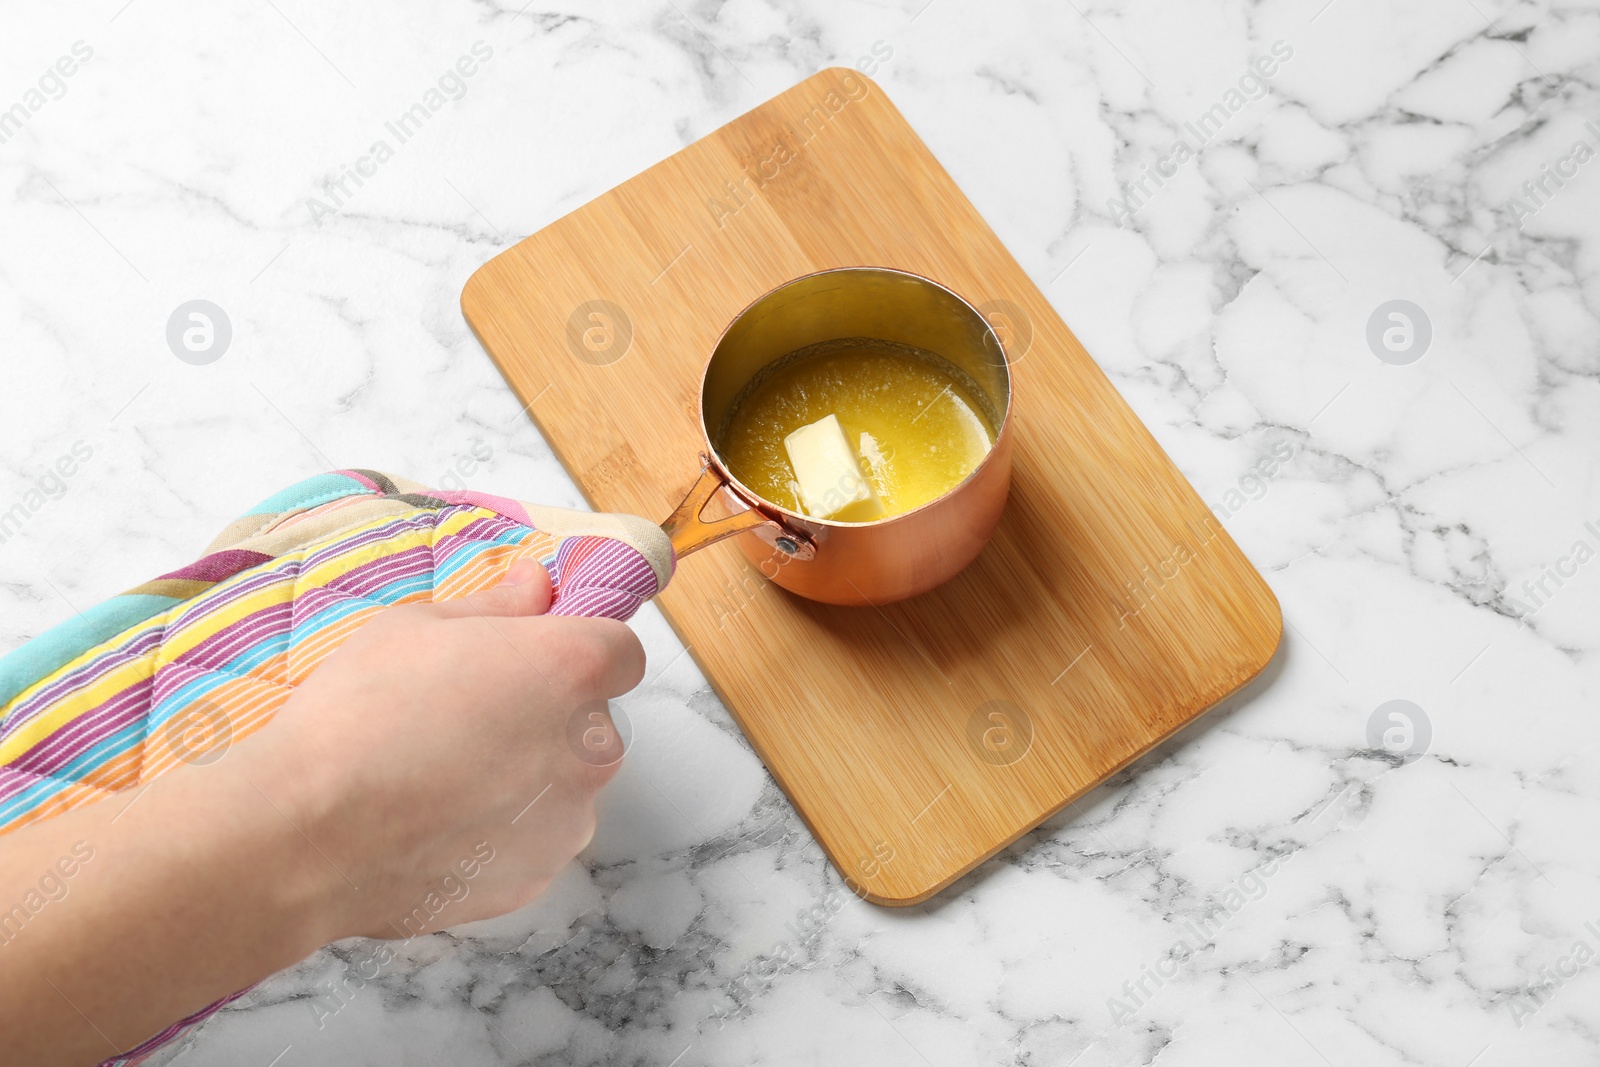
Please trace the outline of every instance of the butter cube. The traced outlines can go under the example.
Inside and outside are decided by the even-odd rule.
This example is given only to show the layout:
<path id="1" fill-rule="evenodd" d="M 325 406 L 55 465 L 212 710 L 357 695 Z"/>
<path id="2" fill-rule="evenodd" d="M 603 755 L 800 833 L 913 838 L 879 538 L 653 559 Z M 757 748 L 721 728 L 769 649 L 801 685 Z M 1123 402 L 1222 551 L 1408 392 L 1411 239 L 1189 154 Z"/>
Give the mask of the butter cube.
<path id="1" fill-rule="evenodd" d="M 806 515 L 818 518 L 836 518 L 842 521 L 870 521 L 882 512 L 881 504 L 863 475 L 836 415 L 831 415 L 796 430 L 785 438 L 784 444 L 798 484 L 798 494 Z"/>

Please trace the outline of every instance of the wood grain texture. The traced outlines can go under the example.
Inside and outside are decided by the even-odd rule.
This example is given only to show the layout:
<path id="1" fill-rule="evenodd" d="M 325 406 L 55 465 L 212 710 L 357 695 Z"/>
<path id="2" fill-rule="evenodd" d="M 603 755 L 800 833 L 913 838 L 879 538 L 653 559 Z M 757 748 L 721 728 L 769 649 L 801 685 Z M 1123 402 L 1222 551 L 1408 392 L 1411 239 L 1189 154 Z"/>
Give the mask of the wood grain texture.
<path id="1" fill-rule="evenodd" d="M 866 264 L 901 268 L 939 280 L 976 304 L 1009 303 L 1008 341 L 1021 356 L 1014 369 L 1016 449 L 1011 499 L 995 539 L 971 567 L 935 592 L 884 609 L 830 607 L 798 599 L 767 584 L 728 542 L 686 559 L 659 601 L 668 619 L 836 867 L 867 900 L 895 906 L 921 902 L 1239 688 L 1268 664 L 1282 633 L 1275 596 L 1027 276 L 878 87 L 852 70 L 827 69 L 500 254 L 471 277 L 461 299 L 466 318 L 595 508 L 664 518 L 694 478 L 701 443 L 696 404 L 702 368 L 721 330 L 748 302 L 786 280 L 823 268 Z M 632 323 L 627 354 L 603 366 L 580 358 L 567 340 L 574 310 L 595 299 L 614 302 Z"/>

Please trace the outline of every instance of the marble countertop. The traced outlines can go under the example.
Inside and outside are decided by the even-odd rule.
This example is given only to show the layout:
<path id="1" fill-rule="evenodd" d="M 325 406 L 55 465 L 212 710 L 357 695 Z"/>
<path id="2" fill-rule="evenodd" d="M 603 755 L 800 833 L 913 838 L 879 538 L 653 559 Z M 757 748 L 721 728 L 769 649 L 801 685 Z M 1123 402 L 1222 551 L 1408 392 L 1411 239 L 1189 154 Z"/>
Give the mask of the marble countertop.
<path id="1" fill-rule="evenodd" d="M 1579 1064 L 1600 1058 L 1600 11 L 1539 0 L 1270 0 L 1257 4 L 980 4 L 965 0 L 538 5 L 422 0 L 367 11 L 298 1 L 100 0 L 13 10 L 0 41 L 0 513 L 1 648 L 10 648 L 83 606 L 184 562 L 264 493 L 326 468 L 365 465 L 435 482 L 463 468 L 472 487 L 577 507 L 581 498 L 465 326 L 456 302 L 467 275 L 497 252 L 825 65 L 870 69 L 1276 589 L 1287 621 L 1284 647 L 1263 681 L 922 907 L 885 911 L 850 897 L 656 610 L 637 619 L 652 662 L 645 685 L 622 702 L 638 733 L 591 848 L 541 902 L 506 918 L 394 946 L 345 941 L 276 976 L 157 1057 L 158 1064 L 929 1064 Z M 230 328 L 218 359 L 180 358 L 183 308 L 198 299 L 219 307 Z M 422 100 L 432 116 L 415 134 L 375 154 L 389 122 Z"/>

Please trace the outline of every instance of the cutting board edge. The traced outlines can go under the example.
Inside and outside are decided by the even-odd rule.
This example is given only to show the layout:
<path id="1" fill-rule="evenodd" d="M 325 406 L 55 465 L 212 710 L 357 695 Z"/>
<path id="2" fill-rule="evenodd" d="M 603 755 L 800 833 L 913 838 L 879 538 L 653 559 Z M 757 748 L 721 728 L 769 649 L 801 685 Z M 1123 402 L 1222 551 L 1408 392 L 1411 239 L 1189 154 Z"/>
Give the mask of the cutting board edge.
<path id="1" fill-rule="evenodd" d="M 872 92 L 882 95 L 882 100 L 926 149 L 925 145 L 888 95 L 874 79 L 852 67 L 834 65 L 822 68 L 773 97 L 744 111 L 688 144 L 649 164 L 612 188 L 603 191 L 555 218 L 547 221 L 536 230 L 497 253 L 474 270 L 464 283 L 459 303 L 463 314 L 482 347 L 494 358 L 493 352 L 488 350 L 467 306 L 468 294 L 482 284 L 479 278 L 531 239 L 599 205 L 605 198 L 691 151 L 704 142 L 711 141 L 753 114 L 831 75 L 847 74 L 865 81 Z M 948 174 L 929 150 L 926 154 L 948 179 Z"/>
<path id="2" fill-rule="evenodd" d="M 1195 712 L 1187 716 L 1056 805 L 1028 816 L 1010 835 L 951 874 L 934 883 L 902 896 L 851 889 L 854 894 L 869 903 L 884 907 L 910 907 L 924 903 L 975 870 L 1070 805 L 1103 785 L 1107 780 L 1196 723 L 1248 687 L 1267 669 L 1282 648 L 1283 626 L 1281 605 L 1266 579 L 1252 564 L 1250 568 L 1268 597 L 1267 609 L 1254 621 L 1273 633 L 1272 640 L 1255 662 L 1245 665 L 1237 681 Z M 692 660 L 751 746 L 767 773 L 772 777 L 842 880 L 849 869 L 835 850 L 828 834 L 813 823 L 804 806 L 797 802 L 783 774 L 775 768 L 743 722 L 734 704 L 717 684 L 714 672 L 706 669 L 694 647 L 685 640 L 672 613 L 658 603 L 658 608 L 676 637 L 685 644 Z M 1234 550 L 1249 562 L 1235 544 Z"/>
<path id="3" fill-rule="evenodd" d="M 577 490 L 587 506 L 595 512 L 603 510 L 592 494 L 584 479 L 577 473 L 578 467 L 532 406 L 537 398 L 526 397 L 514 377 L 495 350 L 488 342 L 468 306 L 469 295 L 475 291 L 474 283 L 502 257 L 515 250 L 517 245 L 494 256 L 470 275 L 460 297 L 462 313 L 480 347 L 489 357 L 497 371 L 519 401 L 523 412 L 533 423 L 535 428 Z M 481 288 L 484 283 L 479 282 L 477 288 Z"/>
<path id="4" fill-rule="evenodd" d="M 1030 817 L 1011 835 L 964 867 L 935 884 L 904 897 L 891 897 L 875 893 L 856 894 L 867 902 L 886 907 L 911 907 L 925 902 L 959 881 L 1067 807 L 1100 787 L 1112 777 L 1201 720 L 1256 681 L 1277 656 L 1282 646 L 1283 629 L 1281 607 L 1275 594 L 1252 564 L 1251 568 L 1260 579 L 1271 601 L 1271 612 L 1258 621 L 1271 624 L 1277 631 L 1270 647 L 1258 663 L 1245 669 L 1242 679 L 1199 710 L 1180 721 L 1076 792 L 1068 796 L 1059 804 Z M 837 870 L 845 870 L 824 839 L 801 811 L 802 818 Z M 787 797 L 789 793 L 777 774 L 772 774 Z M 791 797 L 791 805 L 800 810 Z"/>

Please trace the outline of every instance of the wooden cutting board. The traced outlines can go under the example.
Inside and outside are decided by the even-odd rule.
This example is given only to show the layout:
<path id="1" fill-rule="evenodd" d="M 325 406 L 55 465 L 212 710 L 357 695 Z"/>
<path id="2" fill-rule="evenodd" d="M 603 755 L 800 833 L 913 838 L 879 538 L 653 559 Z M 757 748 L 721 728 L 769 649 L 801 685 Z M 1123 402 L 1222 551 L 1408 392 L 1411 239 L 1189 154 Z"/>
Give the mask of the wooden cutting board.
<path id="1" fill-rule="evenodd" d="M 671 624 L 848 884 L 871 902 L 902 906 L 926 899 L 1246 683 L 1273 657 L 1282 629 L 1275 596 L 1046 300 L 877 85 L 850 69 L 826 69 L 500 254 L 470 277 L 461 300 L 466 318 L 594 508 L 665 519 L 698 472 L 697 393 L 704 364 L 722 328 L 751 300 L 788 279 L 827 267 L 879 264 L 936 278 L 987 312 L 1014 354 L 1016 450 L 1009 508 L 991 544 L 963 574 L 930 594 L 880 609 L 816 605 L 768 585 L 730 542 L 686 558 L 659 602 Z"/>

